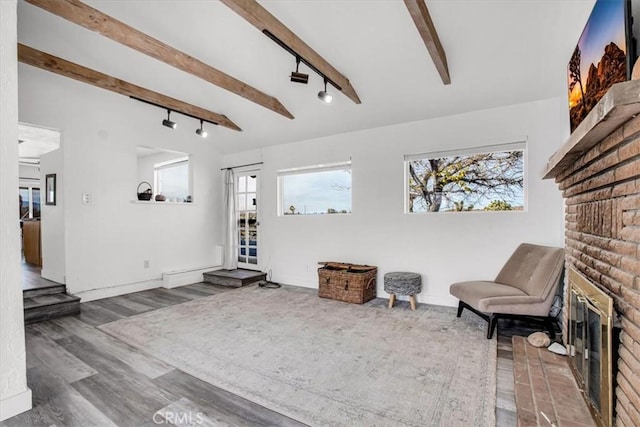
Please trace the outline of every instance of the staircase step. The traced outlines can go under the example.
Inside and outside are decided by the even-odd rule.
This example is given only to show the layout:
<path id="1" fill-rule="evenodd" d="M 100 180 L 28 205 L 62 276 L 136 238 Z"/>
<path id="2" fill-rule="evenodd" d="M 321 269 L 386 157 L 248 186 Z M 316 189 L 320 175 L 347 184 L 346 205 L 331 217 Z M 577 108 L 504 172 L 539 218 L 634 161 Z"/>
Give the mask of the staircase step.
<path id="1" fill-rule="evenodd" d="M 52 284 L 54 285 L 23 290 L 23 298 L 29 298 L 37 296 L 55 294 L 66 293 L 66 286 L 63 284 Z"/>
<path id="2" fill-rule="evenodd" d="M 23 299 L 25 324 L 29 324 L 71 315 L 80 314 L 80 298 L 75 296 L 64 293 L 65 294 L 52 294 L 36 296 Z"/>
<path id="3" fill-rule="evenodd" d="M 213 284 L 231 287 L 240 287 L 249 285 L 266 279 L 266 273 L 256 271 L 241 269 L 234 270 L 217 270 L 203 273 L 204 281 Z"/>

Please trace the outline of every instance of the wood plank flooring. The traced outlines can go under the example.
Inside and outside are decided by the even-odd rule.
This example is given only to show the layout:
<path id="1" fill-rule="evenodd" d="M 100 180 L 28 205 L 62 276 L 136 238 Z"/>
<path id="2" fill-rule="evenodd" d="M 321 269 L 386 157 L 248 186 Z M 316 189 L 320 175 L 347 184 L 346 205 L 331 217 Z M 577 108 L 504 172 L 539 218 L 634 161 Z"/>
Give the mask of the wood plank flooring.
<path id="1" fill-rule="evenodd" d="M 45 279 L 41 277 L 41 267 L 31 264 L 26 263 L 23 258 L 21 265 L 22 280 L 22 284 L 23 290 L 31 290 L 48 287 L 52 286 L 59 285 L 58 283 Z"/>
<path id="2" fill-rule="evenodd" d="M 26 326 L 27 360 L 27 379 L 33 394 L 34 409 L 0 423 L 0 427 L 49 426 L 154 426 L 159 422 L 165 425 L 189 425 L 182 422 L 176 422 L 176 417 L 191 417 L 192 424 L 206 426 L 301 426 L 298 422 L 182 372 L 98 330 L 96 326 L 126 317 L 223 292 L 238 291 L 234 288 L 204 283 L 200 283 L 172 289 L 156 289 L 84 303 L 81 314 Z M 498 329 L 498 351 L 496 425 L 500 427 L 516 426 L 517 421 L 514 395 L 511 344 L 511 335 L 528 335 L 532 330 L 522 325 L 514 325 L 501 320 Z M 388 299 L 376 298 L 365 305 L 387 307 Z M 398 301 L 393 310 L 410 310 L 409 301 Z"/>
<path id="3" fill-rule="evenodd" d="M 172 289 L 155 289 L 91 302 L 83 303 L 81 314 L 26 326 L 27 366 L 27 380 L 33 394 L 34 409 L 0 423 L 0 427 L 51 426 L 121 426 L 190 425 L 213 426 L 301 426 L 298 422 L 191 376 L 143 353 L 100 331 L 96 326 L 130 316 L 235 289 L 221 286 L 201 283 Z"/>

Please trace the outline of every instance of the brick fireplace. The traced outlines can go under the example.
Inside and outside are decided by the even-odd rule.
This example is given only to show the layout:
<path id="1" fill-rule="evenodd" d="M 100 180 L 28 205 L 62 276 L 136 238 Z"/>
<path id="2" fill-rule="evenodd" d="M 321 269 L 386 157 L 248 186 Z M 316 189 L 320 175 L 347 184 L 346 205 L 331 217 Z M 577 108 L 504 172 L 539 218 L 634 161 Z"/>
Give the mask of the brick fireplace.
<path id="1" fill-rule="evenodd" d="M 640 80 L 615 84 L 606 94 L 556 154 L 550 159 L 544 178 L 554 178 L 563 194 L 565 202 L 565 239 L 566 267 L 577 271 L 612 298 L 617 316 L 616 323 L 621 328 L 620 342 L 613 351 L 619 356 L 613 361 L 615 374 L 613 396 L 615 424 L 619 426 L 640 426 Z M 563 337 L 568 337 L 567 289 L 565 289 L 565 309 L 563 317 Z"/>

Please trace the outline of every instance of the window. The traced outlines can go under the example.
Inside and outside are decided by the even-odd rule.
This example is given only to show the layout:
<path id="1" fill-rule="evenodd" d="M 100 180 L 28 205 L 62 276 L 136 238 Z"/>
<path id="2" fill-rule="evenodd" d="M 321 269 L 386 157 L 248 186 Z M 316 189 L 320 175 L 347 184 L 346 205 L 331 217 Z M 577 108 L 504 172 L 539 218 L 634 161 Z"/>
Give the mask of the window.
<path id="1" fill-rule="evenodd" d="M 236 187 L 235 189 L 238 239 L 238 262 L 258 265 L 258 236 L 257 207 L 258 175 L 256 171 L 236 174 Z"/>
<path id="2" fill-rule="evenodd" d="M 321 165 L 305 168 L 285 170 L 278 173 L 279 185 L 279 215 L 308 215 L 331 214 L 344 214 L 351 213 L 351 161 L 347 162 L 329 165 Z"/>
<path id="3" fill-rule="evenodd" d="M 411 213 L 438 212 L 516 210 L 524 210 L 524 156 L 525 142 L 488 147 L 483 147 L 473 150 L 463 150 L 406 156 L 406 212 Z"/>
<path id="4" fill-rule="evenodd" d="M 156 193 L 164 195 L 167 201 L 180 202 L 190 201 L 189 186 L 189 163 L 188 158 L 182 158 L 160 163 L 154 165 L 154 178 Z"/>
<path id="5" fill-rule="evenodd" d="M 19 187 L 20 218 L 21 219 L 40 218 L 41 214 L 40 203 L 41 205 L 40 196 L 40 189 L 35 187 Z"/>
<path id="6" fill-rule="evenodd" d="M 193 164 L 189 153 L 174 151 L 156 147 L 136 146 L 138 188 L 144 190 L 150 187 L 156 201 L 163 202 L 188 203 L 193 201 Z"/>
<path id="7" fill-rule="evenodd" d="M 41 217 L 41 213 L 40 204 L 41 204 L 40 197 L 40 189 L 38 188 L 31 188 L 32 195 L 31 199 L 32 211 L 32 217 L 35 218 L 39 218 Z"/>

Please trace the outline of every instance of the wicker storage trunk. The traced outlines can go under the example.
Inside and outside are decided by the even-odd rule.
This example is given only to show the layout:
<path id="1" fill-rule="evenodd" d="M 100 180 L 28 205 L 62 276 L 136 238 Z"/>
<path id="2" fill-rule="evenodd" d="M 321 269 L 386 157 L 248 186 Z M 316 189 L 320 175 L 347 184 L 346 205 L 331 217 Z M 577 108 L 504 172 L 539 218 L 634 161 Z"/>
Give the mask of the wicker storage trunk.
<path id="1" fill-rule="evenodd" d="M 319 283 L 319 297 L 332 299 L 350 303 L 362 304 L 376 297 L 376 285 L 377 267 L 373 266 L 347 264 L 332 262 L 320 262 L 324 266 L 318 269 Z"/>

